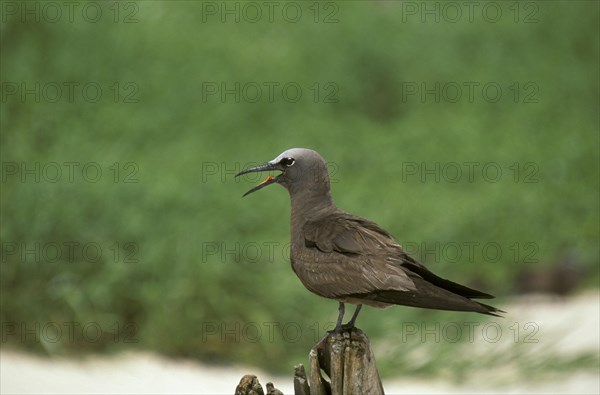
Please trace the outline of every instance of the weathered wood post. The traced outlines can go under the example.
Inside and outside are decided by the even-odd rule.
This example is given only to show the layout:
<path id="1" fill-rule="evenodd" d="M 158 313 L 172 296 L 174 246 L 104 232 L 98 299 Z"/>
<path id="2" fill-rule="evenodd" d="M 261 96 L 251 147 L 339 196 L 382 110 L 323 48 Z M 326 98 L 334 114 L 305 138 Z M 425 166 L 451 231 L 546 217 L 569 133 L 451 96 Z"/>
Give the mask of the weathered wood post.
<path id="1" fill-rule="evenodd" d="M 353 394 L 376 395 L 383 395 L 384 392 L 368 338 L 360 329 L 354 328 L 340 333 L 330 333 L 311 349 L 309 355 L 309 364 L 310 370 L 308 378 L 302 364 L 296 366 L 294 376 L 294 395 L 349 395 Z M 245 375 L 236 389 L 235 395 L 264 394 L 256 376 Z M 267 383 L 268 395 L 274 395 L 280 392 L 270 383 Z M 322 371 L 329 377 L 322 377 Z M 261 392 L 256 392 L 259 387 Z"/>

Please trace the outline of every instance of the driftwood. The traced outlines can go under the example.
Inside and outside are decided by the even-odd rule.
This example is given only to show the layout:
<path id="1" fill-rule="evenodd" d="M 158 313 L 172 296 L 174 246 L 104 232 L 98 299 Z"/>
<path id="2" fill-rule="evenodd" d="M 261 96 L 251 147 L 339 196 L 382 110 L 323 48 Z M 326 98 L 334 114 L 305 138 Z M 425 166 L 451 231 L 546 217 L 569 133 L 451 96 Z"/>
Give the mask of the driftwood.
<path id="1" fill-rule="evenodd" d="M 337 333 L 329 333 L 310 350 L 309 357 L 310 372 L 308 378 L 302 364 L 296 366 L 294 374 L 294 395 L 349 395 L 353 394 L 380 395 L 384 393 L 368 338 L 361 330 L 354 328 Z M 265 395 L 255 375 L 245 375 L 236 389 L 235 395 Z M 267 383 L 267 395 L 278 395 L 282 393 L 275 388 L 272 383 Z M 323 371 L 327 377 L 322 376 Z"/>
<path id="2" fill-rule="evenodd" d="M 263 389 L 255 375 L 246 375 L 242 377 L 235 391 L 235 395 L 265 395 Z M 283 395 L 283 393 L 275 388 L 271 382 L 266 384 L 267 390 L 266 395 Z"/>

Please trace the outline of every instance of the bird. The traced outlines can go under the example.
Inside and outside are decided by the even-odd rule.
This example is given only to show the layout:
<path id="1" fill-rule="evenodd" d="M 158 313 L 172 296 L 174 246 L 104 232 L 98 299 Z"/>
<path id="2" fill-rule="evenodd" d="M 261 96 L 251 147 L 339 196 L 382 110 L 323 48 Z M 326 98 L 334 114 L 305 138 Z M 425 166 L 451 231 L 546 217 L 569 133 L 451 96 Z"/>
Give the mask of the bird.
<path id="1" fill-rule="evenodd" d="M 474 312 L 500 317 L 504 311 L 472 299 L 490 299 L 494 296 L 437 276 L 406 252 L 390 233 L 372 221 L 346 212 L 336 206 L 332 198 L 327 163 L 317 151 L 305 148 L 291 148 L 267 163 L 240 171 L 236 176 L 258 172 L 280 172 L 276 175 L 270 174 L 259 184 L 245 193 L 244 197 L 272 184 L 279 184 L 289 192 L 291 203 L 290 227 L 291 231 L 290 254 L 292 269 L 305 287 L 316 295 L 338 301 L 338 317 L 334 332 L 354 328 L 357 317 L 363 305 L 379 308 L 400 305 L 422 308 L 455 311 Z M 347 324 L 342 325 L 346 304 L 356 305 L 356 309 Z"/>

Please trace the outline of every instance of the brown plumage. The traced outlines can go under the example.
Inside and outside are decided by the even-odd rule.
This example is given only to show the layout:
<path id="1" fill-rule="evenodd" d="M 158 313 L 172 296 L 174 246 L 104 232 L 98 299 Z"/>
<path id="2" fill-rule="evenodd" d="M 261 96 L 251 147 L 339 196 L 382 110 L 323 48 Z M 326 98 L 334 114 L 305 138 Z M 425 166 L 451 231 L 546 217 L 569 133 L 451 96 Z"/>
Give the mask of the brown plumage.
<path id="1" fill-rule="evenodd" d="M 311 149 L 289 149 L 267 164 L 242 171 L 238 175 L 259 171 L 279 170 L 283 172 L 275 177 L 270 176 L 258 186 L 248 191 L 246 195 L 273 183 L 279 183 L 287 189 L 291 198 L 291 254 L 292 268 L 306 288 L 322 297 L 338 300 L 340 304 L 337 329 L 340 329 L 344 311 L 344 303 L 351 303 L 359 306 L 348 325 L 353 326 L 362 304 L 383 308 L 394 304 L 433 309 L 475 312 L 497 316 L 502 311 L 471 299 L 489 298 L 493 296 L 436 276 L 420 263 L 405 253 L 402 248 L 388 232 L 373 222 L 347 213 L 336 207 L 331 197 L 329 179 L 326 163 L 318 153 Z"/>

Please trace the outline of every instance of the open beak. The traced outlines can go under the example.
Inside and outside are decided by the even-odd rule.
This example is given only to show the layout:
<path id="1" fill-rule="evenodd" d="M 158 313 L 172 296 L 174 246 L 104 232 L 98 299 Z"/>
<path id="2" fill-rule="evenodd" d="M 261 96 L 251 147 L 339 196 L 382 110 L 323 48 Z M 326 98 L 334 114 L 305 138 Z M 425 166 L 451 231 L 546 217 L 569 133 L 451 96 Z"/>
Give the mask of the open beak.
<path id="1" fill-rule="evenodd" d="M 276 164 L 268 163 L 267 164 L 247 169 L 242 171 L 238 173 L 235 177 L 245 174 L 255 172 L 269 171 L 276 170 L 280 170 Z M 242 197 L 244 197 L 265 187 L 269 185 L 277 182 L 279 176 L 275 177 L 270 175 L 265 179 L 260 184 L 246 192 Z"/>

